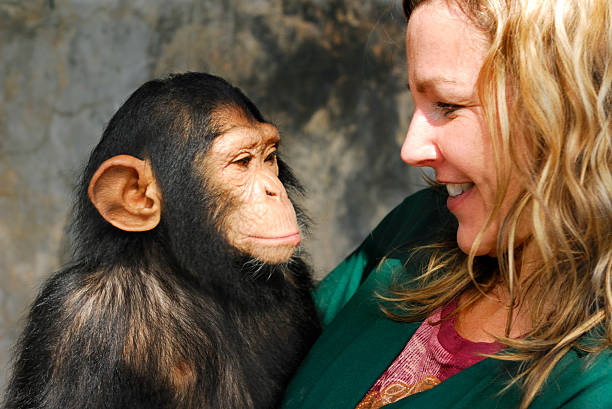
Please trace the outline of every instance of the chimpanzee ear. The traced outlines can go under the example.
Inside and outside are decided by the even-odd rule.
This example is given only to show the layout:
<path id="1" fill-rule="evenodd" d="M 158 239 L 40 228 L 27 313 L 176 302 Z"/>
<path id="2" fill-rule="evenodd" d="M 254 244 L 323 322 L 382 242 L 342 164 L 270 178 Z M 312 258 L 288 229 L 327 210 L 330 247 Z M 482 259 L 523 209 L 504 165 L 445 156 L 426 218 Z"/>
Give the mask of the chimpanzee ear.
<path id="1" fill-rule="evenodd" d="M 151 230 L 158 225 L 161 215 L 161 193 L 158 187 L 149 162 L 127 155 L 119 155 L 109 159 L 102 163 L 93 176 L 89 184 L 88 193 L 90 199 L 102 217 L 114 226 L 122 230 L 135 232 Z"/>

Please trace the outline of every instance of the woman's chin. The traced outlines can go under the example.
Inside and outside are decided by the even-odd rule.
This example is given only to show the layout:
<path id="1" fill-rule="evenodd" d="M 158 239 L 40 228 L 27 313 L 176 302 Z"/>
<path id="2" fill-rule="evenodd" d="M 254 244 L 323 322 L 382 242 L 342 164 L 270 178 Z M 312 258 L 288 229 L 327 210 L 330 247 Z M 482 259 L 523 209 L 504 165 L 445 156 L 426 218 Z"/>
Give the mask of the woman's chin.
<path id="1" fill-rule="evenodd" d="M 462 232 L 460 227 L 457 233 L 457 240 L 458 246 L 462 252 L 469 255 L 475 242 L 478 232 L 470 234 L 466 234 Z M 486 234 L 476 251 L 475 256 L 479 256 L 488 255 L 493 257 L 497 257 L 497 252 L 495 240 L 487 239 Z"/>

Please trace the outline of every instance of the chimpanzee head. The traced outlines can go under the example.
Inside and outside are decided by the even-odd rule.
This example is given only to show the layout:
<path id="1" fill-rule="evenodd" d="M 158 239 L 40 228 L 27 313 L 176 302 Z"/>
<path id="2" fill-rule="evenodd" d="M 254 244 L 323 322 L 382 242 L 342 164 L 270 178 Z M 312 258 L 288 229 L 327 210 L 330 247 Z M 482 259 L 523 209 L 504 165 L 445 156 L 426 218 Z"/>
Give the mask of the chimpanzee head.
<path id="1" fill-rule="evenodd" d="M 256 107 L 242 92 L 219 77 L 201 73 L 186 73 L 148 82 L 135 91 L 111 119 L 98 146 L 94 149 L 82 179 L 74 231 L 85 244 L 79 247 L 88 251 L 98 242 L 101 257 L 109 257 L 109 250 L 124 246 L 124 251 L 145 251 L 151 240 L 170 250 L 181 261 L 217 256 L 232 251 L 269 263 L 283 263 L 290 258 L 301 239 L 295 210 L 285 188 L 299 189 L 289 170 L 278 157 L 279 133 L 275 126 L 265 121 Z"/>

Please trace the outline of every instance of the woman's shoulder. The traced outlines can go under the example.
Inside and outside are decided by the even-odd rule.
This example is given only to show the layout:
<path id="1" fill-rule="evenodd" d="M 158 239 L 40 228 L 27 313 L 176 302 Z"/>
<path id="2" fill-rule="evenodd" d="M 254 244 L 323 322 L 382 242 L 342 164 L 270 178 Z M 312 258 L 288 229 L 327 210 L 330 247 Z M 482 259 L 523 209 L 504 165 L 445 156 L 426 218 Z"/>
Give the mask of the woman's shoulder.
<path id="1" fill-rule="evenodd" d="M 612 349 L 608 348 L 598 353 L 588 353 L 573 347 L 569 352 L 565 354 L 547 379 L 543 389 L 533 403 L 534 409 L 558 407 L 580 409 L 584 408 L 601 409 L 612 407 Z"/>
<path id="2" fill-rule="evenodd" d="M 371 272 L 377 269 L 383 259 L 395 258 L 402 261 L 409 257 L 411 248 L 419 244 L 423 244 L 428 237 L 440 231 L 443 226 L 450 226 L 452 230 L 453 217 L 449 214 L 444 205 L 445 196 L 440 192 L 433 189 L 425 189 L 407 197 L 387 215 L 379 225 L 367 236 L 362 244 L 319 283 L 313 294 L 323 324 L 327 325 L 353 296 L 364 282 L 369 277 Z"/>

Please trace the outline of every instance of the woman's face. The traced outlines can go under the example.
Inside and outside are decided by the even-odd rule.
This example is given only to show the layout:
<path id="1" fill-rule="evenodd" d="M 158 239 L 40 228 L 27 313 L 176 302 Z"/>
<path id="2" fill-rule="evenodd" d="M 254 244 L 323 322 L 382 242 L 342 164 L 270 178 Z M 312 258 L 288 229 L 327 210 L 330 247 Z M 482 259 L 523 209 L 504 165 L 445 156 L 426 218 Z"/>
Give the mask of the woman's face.
<path id="1" fill-rule="evenodd" d="M 406 42 L 409 85 L 415 105 L 415 111 L 401 153 L 402 160 L 411 165 L 432 167 L 435 171 L 437 181 L 446 185 L 449 195 L 447 206 L 458 219 L 457 241 L 461 250 L 467 254 L 492 210 L 496 199 L 496 177 L 495 164 L 490 137 L 486 128 L 476 88 L 476 81 L 489 45 L 485 35 L 477 29 L 454 3 L 443 0 L 431 0 L 414 9 L 408 23 Z M 503 205 L 499 215 L 487 229 L 476 255 L 496 254 L 496 235 L 505 213 Z"/>

